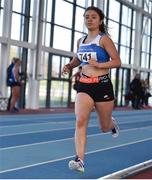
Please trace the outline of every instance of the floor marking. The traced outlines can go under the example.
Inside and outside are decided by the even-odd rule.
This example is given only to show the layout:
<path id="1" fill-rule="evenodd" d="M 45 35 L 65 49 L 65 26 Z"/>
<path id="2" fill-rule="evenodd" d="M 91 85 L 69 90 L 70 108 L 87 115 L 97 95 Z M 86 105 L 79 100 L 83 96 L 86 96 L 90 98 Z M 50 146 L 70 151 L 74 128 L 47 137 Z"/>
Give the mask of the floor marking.
<path id="1" fill-rule="evenodd" d="M 136 165 L 132 166 L 129 167 L 116 172 L 110 174 L 102 177 L 97 180 L 108 179 L 123 179 L 131 175 L 147 169 L 151 167 L 152 167 L 152 160 L 148 160 L 148 161 L 143 162 Z"/>
<path id="2" fill-rule="evenodd" d="M 65 121 L 67 122 L 55 122 L 35 123 L 18 125 L 8 126 L 4 126 L 0 127 L 0 129 L 4 129 L 3 128 L 5 129 L 6 127 L 10 128 L 19 127 L 21 126 L 26 127 L 34 125 L 35 126 L 48 125 L 48 126 L 52 124 L 68 124 L 69 126 L 69 122 Z M 17 135 L 27 134 L 36 133 L 56 131 L 59 129 L 60 130 L 65 129 L 65 130 L 69 128 L 56 128 L 54 129 L 46 130 L 42 130 L 28 131 L 20 133 L 16 133 L 4 134 L 0 135 L 0 137 L 10 136 Z M 118 120 L 118 124 L 120 125 L 127 124 L 131 124 L 137 122 L 141 123 L 142 122 L 147 122 L 147 121 L 151 122 L 151 120 L 148 120 L 144 121 L 146 120 L 138 121 L 140 120 L 135 120 L 135 121 L 119 122 Z M 92 125 L 91 124 L 91 123 L 94 124 L 96 121 L 94 123 L 92 122 L 90 122 L 90 125 L 89 127 L 97 127 L 99 126 L 96 122 L 96 125 Z M 71 125 L 73 125 L 75 124 L 75 121 L 71 122 L 70 121 Z M 74 126 L 70 128 L 68 129 L 72 129 L 76 127 Z"/>
<path id="3" fill-rule="evenodd" d="M 21 148 L 30 146 L 34 146 L 39 145 L 51 143 L 58 142 L 66 141 L 74 139 L 74 137 L 70 137 L 72 138 L 68 138 L 53 140 L 40 142 L 28 144 L 15 146 L 0 148 L 0 152 L 1 151 L 12 149 Z M 101 136 L 111 134 L 110 132 L 106 133 L 99 133 L 88 135 L 86 136 L 88 137 Z M 144 129 L 151 128 L 152 126 L 150 127 L 135 128 L 131 129 L 123 130 L 120 130 L 120 132 L 135 131 L 134 130 Z"/>
<path id="4" fill-rule="evenodd" d="M 75 157 L 75 155 L 71 155 L 73 156 L 69 156 L 53 160 L 46 161 L 39 163 L 29 165 L 15 168 L 8 169 L 6 170 L 0 171 L 0 174 L 3 173 L 14 171 L 28 168 L 40 165 L 42 165 L 55 162 L 71 158 Z M 102 149 L 94 150 L 95 151 L 90 151 L 85 153 L 86 155 L 91 154 L 98 152 L 100 152 L 108 150 L 117 148 L 126 146 L 139 143 L 146 141 L 152 140 L 152 136 L 151 138 L 148 138 L 141 140 L 128 143 L 126 143 L 119 145 L 114 146 Z"/>

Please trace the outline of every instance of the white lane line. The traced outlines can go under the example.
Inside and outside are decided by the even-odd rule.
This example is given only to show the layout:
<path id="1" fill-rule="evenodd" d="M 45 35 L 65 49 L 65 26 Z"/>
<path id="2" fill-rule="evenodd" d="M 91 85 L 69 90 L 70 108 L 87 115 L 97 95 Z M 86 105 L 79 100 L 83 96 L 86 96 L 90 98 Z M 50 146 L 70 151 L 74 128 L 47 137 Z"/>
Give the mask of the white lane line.
<path id="1" fill-rule="evenodd" d="M 5 125 L 0 127 L 0 129 L 1 129 L 5 128 L 3 129 L 7 128 L 11 129 L 9 128 L 15 128 L 19 127 L 20 129 L 20 127 L 33 126 L 31 125 L 37 126 L 51 124 L 56 124 L 54 125 L 58 124 L 62 124 L 65 125 L 63 124 L 75 123 L 75 120 L 68 121 L 64 120 L 66 121 L 58 121 L 52 120 L 54 121 L 50 121 L 44 122 L 46 121 L 42 122 L 36 122 L 36 120 L 34 124 L 33 122 L 31 123 L 20 124 L 14 125 Z M 90 121 L 95 122 L 98 120 L 96 119 L 90 119 Z"/>
<path id="2" fill-rule="evenodd" d="M 32 121 L 37 122 L 54 122 L 52 121 L 56 122 L 60 121 L 59 122 L 65 121 L 63 120 L 66 119 L 66 121 L 70 121 L 76 118 L 71 116 L 67 117 L 63 117 L 65 116 L 61 117 L 55 116 L 57 117 L 48 117 L 46 120 L 45 116 L 43 119 L 43 117 L 40 119 L 34 118 L 36 117 L 32 118 L 34 117 L 30 117 L 27 119 L 16 119 L 12 120 L 6 119 L 4 121 L 4 119 L 0 121 L 0 123 L 7 123 L 5 122 L 10 123 L 17 123 L 15 122 L 24 123 L 22 124 L 26 123 L 30 123 L 31 121 L 34 122 Z"/>
<path id="3" fill-rule="evenodd" d="M 62 130 L 60 131 L 64 130 L 68 130 L 75 129 L 75 127 L 70 127 L 72 128 L 57 128 L 48 130 L 44 130 L 32 131 L 20 133 L 12 133 L 4 135 L 0 135 L 0 137 L 6 137 L 11 136 L 22 135 L 29 134 L 40 133 L 45 132 L 43 133 L 48 132 L 54 131 L 58 131 Z"/>
<path id="4" fill-rule="evenodd" d="M 19 127 L 21 128 L 22 127 L 26 128 L 24 127 L 33 126 L 31 125 L 36 126 L 47 125 L 47 127 L 53 125 L 51 124 L 56 124 L 54 125 L 58 124 L 65 125 L 63 124 L 68 125 L 66 124 L 74 125 L 75 123 L 75 121 L 70 122 L 64 121 L 66 122 L 56 122 L 40 123 L 35 123 L 27 124 L 23 126 L 24 125 L 16 125 L 9 127 L 11 126 L 7 126 L 9 129 Z M 63 129 L 64 131 L 64 128 L 54 128 L 56 129 L 42 130 L 26 131 L 27 132 L 12 133 L 4 134 L 0 135 L 0 137 L 10 136 L 17 135 L 21 135 L 28 134 L 37 133 L 48 132 L 61 130 Z M 137 123 L 135 122 L 140 123 L 142 122 L 143 123 L 148 121 L 151 122 L 151 120 L 143 120 L 139 121 L 139 120 L 134 121 L 130 120 L 131 121 L 123 122 L 119 122 L 118 120 L 118 124 L 120 125 L 127 124 Z M 93 121 L 91 122 L 90 120 L 90 124 L 89 127 L 97 127 L 99 126 L 97 122 L 98 121 Z M 0 127 L 0 129 L 6 128 L 6 126 L 4 127 Z M 69 129 L 73 129 L 74 127 L 74 126 L 70 128 Z M 96 125 L 90 125 L 93 124 L 96 123 Z M 65 128 L 66 131 L 68 128 Z M 149 125 L 148 127 L 150 127 Z"/>
<path id="5" fill-rule="evenodd" d="M 0 123 L 7 122 L 12 122 L 12 123 L 17 121 L 18 122 L 24 122 L 24 121 L 28 123 L 29 122 L 32 120 L 33 122 L 33 120 L 36 121 L 47 121 L 45 122 L 54 120 L 57 121 L 61 121 L 65 119 L 69 121 L 72 119 L 75 119 L 75 115 L 73 114 L 74 115 L 70 115 L 70 114 L 66 116 L 64 115 L 60 116 L 59 114 L 56 114 L 56 116 L 48 115 L 50 116 L 39 116 L 41 117 L 37 116 L 30 116 L 25 118 L 23 117 L 24 118 L 20 117 L 16 117 L 12 118 L 2 117 L 2 120 L 0 116 Z M 93 117 L 95 116 L 90 116 Z"/>
<path id="6" fill-rule="evenodd" d="M 75 119 L 73 119 L 70 121 L 68 120 L 60 121 L 53 119 L 50 121 L 46 121 L 48 122 L 44 121 L 44 123 L 43 120 L 46 120 L 44 119 L 42 119 L 42 121 L 42 122 L 38 122 L 37 121 L 35 118 L 35 124 L 34 122 L 30 123 L 30 121 L 28 124 L 28 122 L 24 124 L 10 125 L 5 125 L 0 127 L 1 128 L 9 128 L 20 127 L 24 126 L 23 127 L 25 126 L 36 125 L 48 124 L 46 123 L 55 124 L 57 123 L 62 124 L 66 124 L 70 123 L 75 122 Z M 118 119 L 118 123 L 126 123 L 140 122 L 151 121 L 152 119 L 150 115 L 148 117 L 144 117 L 146 116 L 142 117 L 140 115 L 140 119 L 135 118 L 135 120 L 132 116 L 132 119 L 128 119 L 128 117 L 123 117 L 117 118 L 116 116 L 116 119 Z M 95 122 L 99 120 L 98 119 L 97 117 L 92 117 L 89 122 L 92 121 L 94 122 L 95 120 Z M 145 119 L 145 118 L 149 118 L 150 119 Z M 63 117 L 62 119 L 64 119 Z M 124 121 L 125 118 L 125 122 Z M 142 120 L 143 119 L 145 120 Z"/>
<path id="7" fill-rule="evenodd" d="M 47 119 L 47 122 L 45 118 L 43 119 L 42 117 L 41 121 L 43 122 L 38 122 L 36 118 L 35 120 L 34 118 L 35 123 L 33 122 L 30 123 L 30 120 L 34 121 L 33 120 L 33 119 L 28 119 L 28 121 L 26 123 L 14 125 L 5 125 L 1 126 L 1 128 L 10 127 L 18 127 L 26 125 L 34 125 L 38 124 L 53 123 L 51 124 L 55 123 L 53 124 L 58 123 L 62 123 L 60 124 L 64 123 L 75 122 L 75 117 L 67 117 L 71 120 L 66 121 L 68 120 L 62 120 L 64 121 L 59 120 L 58 117 L 56 118 L 51 118 Z M 118 119 L 118 122 L 124 121 L 125 119 L 125 122 L 140 122 L 144 121 L 141 119 L 144 119 L 145 122 L 145 119 L 149 118 L 149 122 L 152 118 L 151 119 L 151 115 L 145 115 L 142 117 L 140 114 L 140 120 L 138 117 L 132 117 L 130 121 L 130 118 L 128 119 L 129 118 L 125 116 L 119 117 L 116 116 L 116 119 Z M 95 117 L 91 117 L 90 120 L 91 121 L 93 120 L 98 121 L 98 117 L 94 116 Z M 67 119 L 64 117 L 60 118 L 63 119 Z M 3 122 L 7 122 L 7 118 L 6 120 Z M 14 121 L 9 121 L 12 122 Z M 135 120 L 133 119 L 135 118 Z"/>
<path id="8" fill-rule="evenodd" d="M 55 162 L 67 159 L 74 157 L 76 156 L 74 155 L 70 156 L 66 156 L 68 157 L 59 158 L 54 160 L 45 161 L 40 163 L 37 163 L 33 164 L 20 167 L 14 168 L 9 169 L 0 171 L 0 173 L 4 173 L 14 171 L 28 168 L 37 166 L 46 164 Z M 147 141 L 152 140 L 152 136 L 151 138 L 146 138 L 141 140 L 135 141 L 129 143 L 125 143 L 123 144 L 110 147 L 96 150 L 92 151 L 89 151 L 85 153 L 86 155 L 95 153 L 104 151 L 112 149 L 126 146 L 139 143 Z"/>
<path id="9" fill-rule="evenodd" d="M 19 129 L 19 131 L 22 127 L 24 132 L 25 130 L 25 132 L 14 133 L 2 134 L 1 133 L 0 137 L 14 135 L 30 133 L 41 132 L 50 131 L 51 129 L 46 130 L 46 127 L 48 128 L 49 127 L 53 128 L 52 127 L 51 125 L 55 125 L 54 124 L 58 126 L 63 125 L 65 125 L 66 127 L 67 124 L 72 126 L 72 124 L 74 128 L 74 122 L 70 123 L 61 123 L 55 122 L 57 123 L 46 123 L 40 124 L 42 123 L 36 124 L 32 124 L 22 126 L 24 125 L 22 125 Z M 41 130 L 38 130 L 26 131 L 27 127 L 29 130 L 29 128 L 33 128 L 31 127 L 39 129 L 40 127 L 41 129 Z M 7 128 L 2 128 L 0 128 L 1 132 L 2 130 L 4 131 L 6 129 L 7 131 Z M 16 127 L 11 128 L 13 127 L 8 127 L 8 129 L 13 129 L 17 127 L 15 126 Z M 61 129 L 59 128 L 55 128 L 51 130 L 55 131 L 53 130 L 55 129 Z M 45 130 L 42 129 L 43 127 Z"/>
<path id="10" fill-rule="evenodd" d="M 33 119 L 36 120 L 52 120 L 56 119 L 57 120 L 68 119 L 68 120 L 72 118 L 75 119 L 75 114 L 73 113 L 67 113 L 69 114 L 64 113 L 62 114 L 52 114 L 44 115 L 46 114 L 34 115 L 28 115 L 27 117 L 22 115 L 20 117 L 19 115 L 14 117 L 10 116 L 3 116 L 1 120 L 1 116 L 0 118 L 0 122 L 5 122 L 22 121 L 20 122 L 24 121 L 28 121 L 26 122 L 33 120 Z M 114 112 L 113 116 L 116 116 L 118 118 L 123 118 L 123 119 L 127 118 L 128 119 L 131 115 L 133 119 L 134 118 L 137 118 L 143 116 L 147 118 L 147 117 L 151 117 L 152 111 L 152 110 L 150 111 L 146 111 L 148 110 L 144 111 L 142 109 L 139 113 L 139 111 L 136 112 L 132 111 L 131 112 L 125 111 L 124 112 L 120 111 L 112 111 Z M 92 112 L 91 117 L 92 118 L 97 118 L 97 116 L 95 112 Z"/>
<path id="11" fill-rule="evenodd" d="M 3 151 L 11 149 L 21 148 L 31 146 L 41 145 L 50 143 L 59 142 L 66 141 L 74 139 L 74 137 L 70 138 L 67 138 L 54 140 L 46 141 L 35 143 L 28 144 L 22 145 L 12 146 L 10 147 L 0 148 L 0 151 Z M 152 128 L 152 126 L 148 127 L 136 128 L 131 129 L 123 130 L 119 131 L 121 132 L 125 132 L 139 130 Z M 112 133 L 110 132 L 106 133 L 99 133 L 88 135 L 87 136 L 87 137 L 100 136 L 104 136 Z"/>
<path id="12" fill-rule="evenodd" d="M 36 133 L 40 133 L 44 132 L 42 133 L 48 132 L 57 131 L 68 130 L 75 129 L 75 127 L 73 126 L 69 128 L 57 128 L 45 130 L 32 131 L 20 133 L 13 133 L 2 135 L 0 135 L 0 137 L 4 137 L 11 136 L 19 135 L 32 134 Z M 99 127 L 96 125 L 90 125 L 92 126 L 88 126 L 91 127 Z"/>
<path id="13" fill-rule="evenodd" d="M 140 172 L 149 168 L 152 167 L 152 160 L 149 160 L 135 165 L 133 166 L 131 166 L 127 168 L 121 170 L 110 174 L 102 177 L 97 180 L 108 179 L 123 179 L 133 174 Z"/>
<path id="14" fill-rule="evenodd" d="M 75 117 L 75 114 L 69 113 L 68 114 L 64 113 L 65 114 L 47 114 L 33 115 L 33 114 L 25 116 L 23 115 L 19 115 L 19 114 L 16 116 L 11 116 L 13 115 L 8 116 L 4 115 L 5 116 L 0 116 L 0 122 L 4 122 L 11 121 L 11 122 L 16 121 L 26 121 L 24 120 L 28 121 L 32 119 L 43 120 L 58 119 L 63 119 L 64 116 L 64 118 L 68 118 L 68 119 L 72 117 Z"/>
<path id="15" fill-rule="evenodd" d="M 73 121 L 68 122 L 70 121 L 63 121 L 57 122 L 59 121 L 45 122 L 38 122 L 38 124 L 35 120 L 35 123 L 31 122 L 33 123 L 29 123 L 14 125 L 8 125 L 4 126 L 6 125 L 0 127 L 1 129 L 4 128 L 13 128 L 20 127 L 18 128 L 22 127 L 35 125 L 39 125 L 52 124 L 68 124 L 72 122 Z"/>

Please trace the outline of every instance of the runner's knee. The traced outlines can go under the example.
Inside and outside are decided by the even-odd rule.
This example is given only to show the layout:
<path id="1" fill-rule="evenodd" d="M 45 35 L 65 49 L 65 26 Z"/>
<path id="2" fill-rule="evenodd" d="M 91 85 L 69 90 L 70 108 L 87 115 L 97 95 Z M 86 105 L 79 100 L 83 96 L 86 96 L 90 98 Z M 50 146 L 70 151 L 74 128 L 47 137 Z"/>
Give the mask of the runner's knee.
<path id="1" fill-rule="evenodd" d="M 87 122 L 87 118 L 83 116 L 78 118 L 77 119 L 76 124 L 77 128 L 81 128 L 86 126 Z"/>

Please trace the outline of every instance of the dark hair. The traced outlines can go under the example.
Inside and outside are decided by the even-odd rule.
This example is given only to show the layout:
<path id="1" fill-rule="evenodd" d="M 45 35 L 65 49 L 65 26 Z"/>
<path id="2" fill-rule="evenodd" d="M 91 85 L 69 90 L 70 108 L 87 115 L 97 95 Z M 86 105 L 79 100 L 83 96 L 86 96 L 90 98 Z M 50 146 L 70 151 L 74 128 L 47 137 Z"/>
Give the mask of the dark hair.
<path id="1" fill-rule="evenodd" d="M 100 20 L 104 20 L 105 15 L 104 14 L 101 9 L 98 8 L 93 6 L 88 6 L 90 7 L 87 7 L 84 13 L 84 17 L 85 15 L 85 13 L 90 10 L 91 10 L 95 11 L 99 16 L 100 18 Z M 99 27 L 99 30 L 102 32 L 107 32 L 107 28 L 104 23 L 103 21 L 102 23 Z"/>
<path id="2" fill-rule="evenodd" d="M 12 61 L 14 64 L 18 62 L 18 61 L 22 61 L 17 57 L 13 57 L 12 60 Z"/>

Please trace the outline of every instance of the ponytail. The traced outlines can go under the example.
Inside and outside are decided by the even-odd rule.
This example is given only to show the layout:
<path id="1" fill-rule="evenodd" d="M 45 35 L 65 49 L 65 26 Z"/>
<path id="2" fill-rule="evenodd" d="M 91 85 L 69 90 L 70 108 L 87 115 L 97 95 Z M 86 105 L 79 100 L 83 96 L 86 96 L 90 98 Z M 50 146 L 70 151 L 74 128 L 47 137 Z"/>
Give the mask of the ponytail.
<path id="1" fill-rule="evenodd" d="M 106 33 L 107 31 L 107 29 L 103 21 L 102 23 L 99 27 L 99 30 L 102 32 Z"/>

